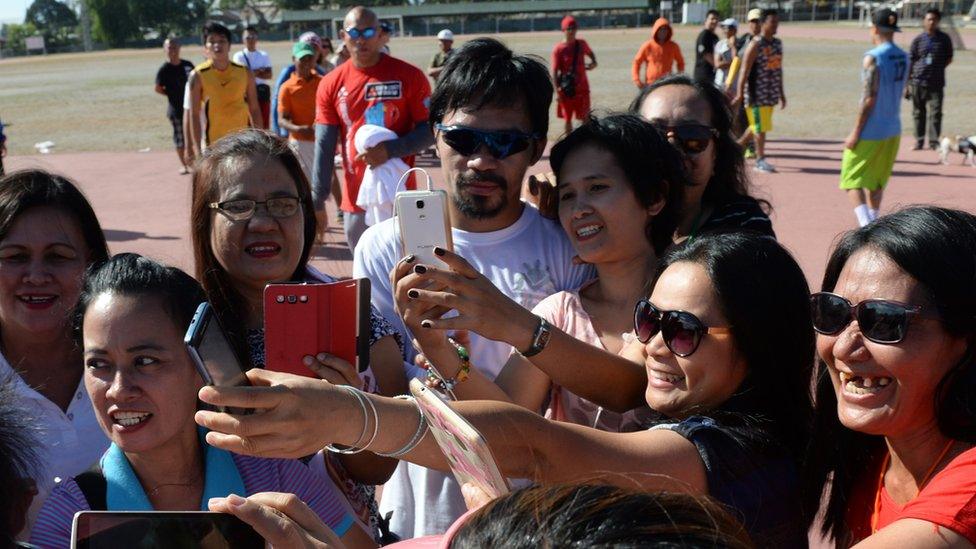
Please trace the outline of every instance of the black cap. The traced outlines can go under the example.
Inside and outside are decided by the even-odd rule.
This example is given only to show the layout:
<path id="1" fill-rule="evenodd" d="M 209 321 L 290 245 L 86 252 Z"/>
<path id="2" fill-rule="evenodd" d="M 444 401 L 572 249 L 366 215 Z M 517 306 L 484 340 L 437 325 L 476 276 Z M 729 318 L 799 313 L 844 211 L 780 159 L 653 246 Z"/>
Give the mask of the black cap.
<path id="1" fill-rule="evenodd" d="M 891 32 L 901 32 L 901 30 L 898 26 L 898 16 L 896 12 L 888 8 L 883 8 L 876 11 L 875 12 L 872 19 L 872 24 L 880 30 Z"/>

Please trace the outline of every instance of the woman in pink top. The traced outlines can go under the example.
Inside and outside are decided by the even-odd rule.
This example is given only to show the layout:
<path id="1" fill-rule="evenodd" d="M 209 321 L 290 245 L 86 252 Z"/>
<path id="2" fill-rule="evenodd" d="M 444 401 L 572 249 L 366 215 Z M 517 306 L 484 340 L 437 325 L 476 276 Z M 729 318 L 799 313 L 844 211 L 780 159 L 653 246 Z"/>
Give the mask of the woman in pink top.
<path id="1" fill-rule="evenodd" d="M 508 400 L 552 418 L 616 432 L 639 430 L 649 411 L 646 405 L 622 414 L 604 408 L 582 397 L 578 388 L 597 382 L 627 384 L 613 369 L 603 370 L 604 359 L 590 360 L 578 353 L 590 346 L 617 356 L 623 349 L 632 330 L 634 304 L 645 294 L 656 263 L 657 254 L 671 243 L 677 217 L 675 196 L 686 184 L 679 154 L 652 125 L 633 115 L 614 115 L 590 119 L 553 147 L 550 161 L 557 178 L 557 217 L 577 251 L 579 260 L 594 265 L 598 277 L 578 290 L 553 294 L 530 311 L 517 307 L 507 307 L 509 300 L 488 293 L 472 297 L 469 303 L 498 311 L 506 320 L 497 322 L 483 314 L 485 328 L 497 330 L 498 334 L 472 328 L 481 335 L 510 343 L 518 351 L 531 346 L 524 338 L 531 335 L 542 318 L 563 336 L 579 341 L 565 345 L 554 338 L 551 347 L 565 352 L 528 357 L 514 351 L 494 384 L 472 368 L 470 380 L 453 388 L 458 398 Z M 443 350 L 443 332 L 408 325 L 438 372 L 453 377 L 460 366 L 454 347 Z M 421 275 L 398 273 L 402 277 L 397 289 L 399 310 L 421 311 L 429 307 L 424 298 L 410 297 L 425 284 Z M 567 373 L 566 379 L 553 379 L 535 361 L 566 362 L 567 355 L 575 358 L 574 363 L 591 365 L 587 370 Z M 447 252 L 443 259 L 464 272 L 471 270 L 462 259 Z M 463 293 L 482 287 L 491 291 L 490 282 L 474 279 Z M 471 312 L 462 305 L 457 308 L 463 316 Z M 404 312 L 404 319 L 419 317 Z"/>

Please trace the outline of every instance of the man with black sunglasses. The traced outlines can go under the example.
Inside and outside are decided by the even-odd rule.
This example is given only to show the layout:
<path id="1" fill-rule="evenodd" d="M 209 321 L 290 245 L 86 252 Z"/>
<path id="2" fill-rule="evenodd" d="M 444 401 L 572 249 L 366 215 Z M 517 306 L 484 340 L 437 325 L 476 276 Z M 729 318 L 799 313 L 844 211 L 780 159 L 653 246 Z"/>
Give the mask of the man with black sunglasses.
<path id="1" fill-rule="evenodd" d="M 514 53 L 495 39 L 482 38 L 470 41 L 454 53 L 441 74 L 431 99 L 430 119 L 447 189 L 454 251 L 487 276 L 500 291 L 528 309 L 555 292 L 577 288 L 594 275 L 591 268 L 573 264 L 574 251 L 560 225 L 542 217 L 536 209 L 519 201 L 526 170 L 541 158 L 545 148 L 553 86 L 546 67 L 536 59 Z M 402 462 L 385 486 L 379 512 L 384 515 L 392 511 L 390 530 L 404 538 L 444 532 L 466 509 L 458 487 L 452 476 Z M 355 252 L 353 276 L 370 278 L 373 304 L 401 333 L 407 342 L 413 339 L 395 309 L 390 275 L 402 258 L 395 218 L 368 228 Z M 470 362 L 491 379 L 498 374 L 513 348 L 471 333 L 468 347 Z M 412 378 L 426 373 L 412 365 L 415 351 L 408 348 L 405 367 Z M 415 265 L 420 273 L 437 266 Z"/>
<path id="2" fill-rule="evenodd" d="M 349 62 L 339 66 L 321 80 L 316 96 L 315 157 L 312 173 L 312 190 L 320 232 L 327 226 L 324 204 L 329 194 L 337 142 L 343 139 L 342 158 L 342 204 L 344 229 L 349 249 L 353 251 L 366 228 L 365 211 L 356 205 L 360 187 L 367 166 L 378 166 L 393 158 L 400 158 L 412 167 L 414 155 L 426 149 L 434 141 L 427 123 L 430 96 L 430 85 L 425 74 L 418 68 L 382 52 L 388 34 L 381 29 L 376 13 L 367 8 L 358 6 L 351 9 L 344 19 L 343 42 L 350 55 Z M 365 124 L 382 126 L 396 133 L 399 137 L 363 151 L 356 150 L 354 139 L 357 130 Z M 412 179 L 407 182 L 407 188 L 414 188 Z"/>

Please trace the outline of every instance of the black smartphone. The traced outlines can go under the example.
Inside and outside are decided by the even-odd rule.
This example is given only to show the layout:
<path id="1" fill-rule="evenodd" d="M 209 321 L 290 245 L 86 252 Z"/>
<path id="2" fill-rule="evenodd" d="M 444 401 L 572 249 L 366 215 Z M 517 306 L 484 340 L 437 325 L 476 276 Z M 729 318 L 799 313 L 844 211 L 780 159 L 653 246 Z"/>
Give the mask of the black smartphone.
<path id="1" fill-rule="evenodd" d="M 201 376 L 207 384 L 220 387 L 249 385 L 240 360 L 234 351 L 212 308 L 208 302 L 203 302 L 198 306 L 184 339 L 187 349 Z M 250 413 L 250 409 L 219 409 L 219 411 L 240 414 Z"/>
<path id="2" fill-rule="evenodd" d="M 75 514 L 72 526 L 71 549 L 159 548 L 204 549 L 264 549 L 266 541 L 249 525 L 230 514 L 198 511 L 184 512 L 81 511 Z"/>

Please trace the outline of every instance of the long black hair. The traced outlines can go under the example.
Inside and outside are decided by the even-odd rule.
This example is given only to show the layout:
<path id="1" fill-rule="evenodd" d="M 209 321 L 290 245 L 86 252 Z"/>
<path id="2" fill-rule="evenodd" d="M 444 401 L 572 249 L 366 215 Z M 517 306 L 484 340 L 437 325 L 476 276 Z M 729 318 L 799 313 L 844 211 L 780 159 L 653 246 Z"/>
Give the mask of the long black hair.
<path id="1" fill-rule="evenodd" d="M 550 154 L 550 164 L 559 181 L 561 169 L 567 157 L 575 150 L 586 145 L 592 145 L 611 153 L 619 166 L 626 175 L 626 179 L 642 207 L 649 207 L 663 198 L 666 206 L 649 221 L 645 229 L 645 234 L 658 254 L 662 253 L 671 243 L 678 222 L 682 190 L 687 181 L 681 157 L 658 130 L 638 116 L 627 114 L 613 114 L 605 117 L 592 116 L 553 147 Z"/>
<path id="2" fill-rule="evenodd" d="M 713 174 L 708 182 L 702 198 L 702 203 L 724 204 L 741 197 L 751 196 L 749 181 L 745 168 L 742 150 L 732 132 L 732 123 L 733 117 L 728 101 L 723 92 L 710 82 L 698 81 L 684 74 L 675 74 L 664 77 L 641 89 L 631 104 L 629 109 L 632 114 L 640 114 L 642 106 L 648 96 L 656 90 L 668 86 L 687 86 L 693 88 L 701 99 L 709 105 L 712 114 L 711 125 L 718 133 L 715 142 L 716 152 Z M 769 209 L 769 204 L 760 200 L 765 209 Z"/>
<path id="3" fill-rule="evenodd" d="M 976 216 L 962 211 L 930 206 L 908 208 L 881 218 L 862 228 L 848 233 L 839 241 L 828 262 L 822 285 L 822 291 L 833 291 L 846 262 L 858 251 L 869 248 L 884 254 L 918 283 L 937 312 L 943 327 L 951 336 L 967 338 L 969 346 L 963 359 L 944 376 L 933 395 L 937 424 L 941 433 L 952 439 L 976 444 L 976 360 L 974 342 L 976 332 Z M 808 453 L 805 478 L 809 485 L 804 496 L 809 499 L 804 506 L 811 523 L 821 500 L 821 488 L 832 478 L 827 494 L 827 505 L 822 532 L 841 543 L 850 542 L 851 529 L 846 516 L 853 491 L 878 465 L 886 449 L 883 436 L 864 434 L 845 428 L 838 419 L 836 393 L 825 364 L 819 361 L 816 373 L 816 407 L 815 426 Z"/>
<path id="4" fill-rule="evenodd" d="M 711 233 L 670 249 L 660 260 L 655 282 L 668 267 L 679 262 L 696 263 L 704 268 L 718 298 L 721 309 L 730 326 L 736 350 L 744 359 L 748 368 L 745 378 L 731 397 L 716 410 L 701 411 L 729 425 L 754 429 L 787 450 L 799 465 L 808 440 L 812 408 L 810 382 L 814 359 L 815 339 L 810 317 L 809 290 L 804 274 L 792 256 L 772 238 L 749 232 Z M 753 441 L 763 442 L 760 436 Z"/>

